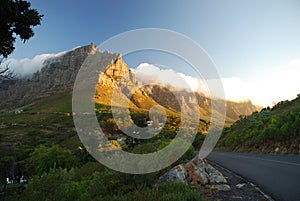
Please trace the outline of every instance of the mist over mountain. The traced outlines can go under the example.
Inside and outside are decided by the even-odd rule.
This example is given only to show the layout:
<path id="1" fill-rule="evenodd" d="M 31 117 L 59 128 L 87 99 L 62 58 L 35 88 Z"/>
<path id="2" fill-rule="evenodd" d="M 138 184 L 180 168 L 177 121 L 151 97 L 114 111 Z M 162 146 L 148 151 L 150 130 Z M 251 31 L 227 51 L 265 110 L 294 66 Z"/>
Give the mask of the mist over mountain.
<path id="1" fill-rule="evenodd" d="M 14 80 L 2 81 L 0 91 L 0 97 L 6 97 L 5 99 L 1 99 L 0 104 L 1 108 L 8 107 L 14 105 L 20 105 L 25 104 L 35 99 L 48 96 L 52 94 L 61 92 L 72 89 L 77 73 L 83 62 L 88 55 L 95 53 L 97 50 L 96 45 L 92 44 L 91 45 L 78 48 L 60 55 L 54 59 L 52 57 L 43 61 L 41 69 L 33 74 L 30 78 L 25 78 L 19 77 Z"/>

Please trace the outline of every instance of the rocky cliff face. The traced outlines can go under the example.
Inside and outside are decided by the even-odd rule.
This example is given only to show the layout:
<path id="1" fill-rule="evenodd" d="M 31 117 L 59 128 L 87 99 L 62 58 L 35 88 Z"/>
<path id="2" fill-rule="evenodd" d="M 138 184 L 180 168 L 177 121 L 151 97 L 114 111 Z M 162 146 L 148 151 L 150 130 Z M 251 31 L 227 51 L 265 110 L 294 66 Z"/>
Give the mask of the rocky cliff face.
<path id="1" fill-rule="evenodd" d="M 105 71 L 100 73 L 98 87 L 110 87 L 114 88 L 118 87 L 122 88 L 137 87 L 138 83 L 135 76 L 132 72 L 128 67 L 126 63 L 125 63 L 122 58 L 120 54 L 116 59 L 116 60 L 111 63 L 107 68 Z"/>
<path id="2" fill-rule="evenodd" d="M 39 90 L 43 93 L 55 92 L 64 91 L 68 89 L 72 89 L 77 73 L 82 64 L 88 55 L 95 54 L 98 50 L 92 42 L 90 45 L 81 47 L 67 53 L 58 58 L 46 60 L 44 63 L 45 66 L 40 70 L 42 71 L 35 73 L 30 81 L 33 83 L 38 83 L 39 87 L 32 90 Z"/>
<path id="3" fill-rule="evenodd" d="M 136 78 L 132 71 L 128 68 L 127 64 L 123 60 L 120 54 L 115 61 L 110 65 L 106 68 L 105 72 L 101 72 L 99 78 L 99 82 L 96 88 L 95 102 L 99 104 L 110 105 L 112 100 L 112 94 L 116 97 L 113 102 L 113 105 L 123 107 L 127 107 L 128 102 L 130 107 L 131 108 L 135 108 L 150 109 L 154 105 L 158 104 L 150 97 L 147 94 L 141 87 L 140 89 Z"/>
<path id="4" fill-rule="evenodd" d="M 180 112 L 180 105 L 176 97 L 181 98 L 181 102 L 184 102 L 187 106 L 192 107 L 193 103 L 197 102 L 199 106 L 201 117 L 202 118 L 209 121 L 211 112 L 211 99 L 202 94 L 198 93 L 192 94 L 191 92 L 174 90 L 169 90 L 173 87 L 167 88 L 162 86 L 154 85 L 149 85 L 144 87 L 144 91 L 152 98 L 158 103 L 166 108 Z M 252 104 L 251 101 L 238 102 L 226 101 L 226 112 L 228 124 L 232 123 L 239 118 L 240 115 L 249 115 L 253 112 L 259 110 L 260 108 Z M 223 104 L 221 100 L 215 100 L 216 107 Z"/>
<path id="5" fill-rule="evenodd" d="M 35 99 L 43 97 L 48 96 L 54 93 L 59 93 L 69 91 L 71 92 L 77 74 L 82 64 L 88 55 L 94 54 L 99 51 L 95 45 L 92 43 L 89 45 L 77 48 L 64 54 L 59 57 L 49 59 L 44 61 L 44 67 L 39 71 L 33 74 L 32 78 L 20 78 L 9 83 L 7 83 L 5 87 L 0 88 L 0 97 L 7 97 L 0 99 L 0 108 L 3 109 L 8 108 L 12 106 L 16 106 L 25 104 Z M 107 52 L 99 52 L 102 54 L 108 54 L 111 56 L 116 57 L 118 56 Z"/>

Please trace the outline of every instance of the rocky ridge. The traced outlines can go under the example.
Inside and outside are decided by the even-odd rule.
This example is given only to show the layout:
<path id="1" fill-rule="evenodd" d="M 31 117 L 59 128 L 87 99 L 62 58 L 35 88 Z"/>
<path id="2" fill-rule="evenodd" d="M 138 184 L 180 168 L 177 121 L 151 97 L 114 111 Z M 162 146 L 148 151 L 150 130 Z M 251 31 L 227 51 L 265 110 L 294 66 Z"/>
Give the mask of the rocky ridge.
<path id="1" fill-rule="evenodd" d="M 32 78 L 19 78 L 15 80 L 7 82 L 6 87 L 0 89 L 0 97 L 7 97 L 0 100 L 0 105 L 1 109 L 7 107 L 26 104 L 35 99 L 48 96 L 52 94 L 57 93 L 68 91 L 71 91 L 78 71 L 84 61 L 88 55 L 94 54 L 99 51 L 95 45 L 92 42 L 90 45 L 77 48 L 62 55 L 53 59 L 51 58 L 44 61 L 44 67 L 39 71 L 33 74 Z"/>
<path id="2" fill-rule="evenodd" d="M 150 109 L 153 106 L 159 104 L 146 94 L 143 88 L 140 88 L 136 78 L 132 71 L 129 68 L 123 59 L 121 55 L 119 55 L 106 69 L 105 71 L 100 73 L 98 84 L 96 88 L 95 101 L 96 103 L 106 105 L 111 105 L 112 97 L 114 93 L 115 98 L 113 101 L 113 106 L 125 107 L 128 102 L 130 108 Z"/>
<path id="3" fill-rule="evenodd" d="M 195 101 L 189 92 L 177 90 L 172 87 L 172 92 L 169 87 L 156 85 L 146 86 L 139 88 L 135 75 L 128 67 L 120 54 L 114 54 L 106 51 L 102 52 L 92 43 L 89 45 L 77 48 L 53 59 L 45 60 L 44 67 L 30 78 L 26 79 L 22 78 L 5 84 L 1 83 L 0 93 L 0 97 L 7 97 L 0 100 L 0 106 L 1 110 L 11 107 L 21 106 L 30 103 L 36 99 L 46 97 L 55 94 L 65 92 L 71 93 L 78 71 L 85 60 L 88 56 L 96 53 L 101 55 L 102 58 L 107 58 L 111 59 L 111 63 L 104 72 L 99 72 L 99 83 L 96 88 L 95 101 L 100 104 L 111 105 L 111 96 L 117 87 L 119 99 L 123 101 L 129 102 L 130 107 L 149 110 L 154 105 L 160 105 L 170 111 L 180 112 L 180 104 L 184 102 L 187 107 L 190 103 Z M 227 117 L 229 124 L 238 119 L 240 115 L 247 115 L 258 109 L 250 102 L 238 103 L 227 101 Z M 211 100 L 203 95 L 196 93 L 195 95 L 200 107 L 200 115 L 210 117 Z M 172 93 L 181 98 L 179 104 L 177 99 Z M 130 92 L 135 89 L 133 94 Z"/>

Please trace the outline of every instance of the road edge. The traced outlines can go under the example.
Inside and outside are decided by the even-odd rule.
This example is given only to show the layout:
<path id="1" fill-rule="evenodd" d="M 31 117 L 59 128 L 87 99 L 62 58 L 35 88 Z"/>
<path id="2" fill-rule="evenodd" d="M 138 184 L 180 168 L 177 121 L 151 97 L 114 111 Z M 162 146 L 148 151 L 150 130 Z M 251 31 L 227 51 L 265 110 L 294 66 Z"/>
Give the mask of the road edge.
<path id="1" fill-rule="evenodd" d="M 259 193 L 269 201 L 275 201 L 271 196 L 264 192 L 255 184 L 251 182 L 247 179 L 238 174 L 233 171 L 228 169 L 213 161 L 208 159 L 206 159 L 212 166 L 216 166 L 223 170 L 227 171 L 228 172 L 245 181 L 250 185 L 256 189 Z"/>

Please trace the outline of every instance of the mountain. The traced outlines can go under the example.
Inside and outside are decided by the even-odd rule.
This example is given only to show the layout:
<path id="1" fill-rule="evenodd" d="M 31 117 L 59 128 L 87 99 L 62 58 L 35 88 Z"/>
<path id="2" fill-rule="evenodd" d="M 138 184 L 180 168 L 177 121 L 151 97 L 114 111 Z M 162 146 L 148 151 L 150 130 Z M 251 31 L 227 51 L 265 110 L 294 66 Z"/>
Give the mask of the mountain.
<path id="1" fill-rule="evenodd" d="M 35 99 L 50 96 L 51 94 L 55 94 L 67 91 L 71 91 L 78 71 L 84 61 L 88 55 L 94 54 L 98 50 L 92 42 L 90 45 L 81 47 L 74 50 L 68 52 L 59 57 L 51 59 L 51 58 L 44 61 L 44 67 L 39 71 L 33 74 L 32 78 L 20 78 L 16 80 L 8 81 L 1 83 L 2 87 L 0 89 L 0 97 L 6 97 L 5 99 L 1 98 L 0 103 L 0 108 L 2 109 L 9 108 L 17 106 L 21 106 L 35 100 Z"/>
<path id="2" fill-rule="evenodd" d="M 287 153 L 300 154 L 300 95 L 295 99 L 290 101 L 288 100 L 280 102 L 272 108 L 264 108 L 259 112 L 255 112 L 247 116 L 240 116 L 240 119 L 233 124 L 228 128 L 225 129 L 218 144 L 218 149 L 221 150 L 250 152 L 248 151 L 274 153 Z"/>
<path id="3" fill-rule="evenodd" d="M 194 101 L 193 99 L 195 98 L 199 105 L 200 110 L 201 118 L 209 121 L 211 112 L 211 99 L 205 96 L 204 94 L 188 92 L 184 90 L 174 90 L 170 85 L 168 88 L 166 87 L 155 85 L 146 85 L 145 88 L 146 93 L 157 102 L 161 105 L 167 108 L 180 112 L 180 106 L 176 97 L 179 97 L 188 105 Z M 228 125 L 234 122 L 238 119 L 240 115 L 249 115 L 253 113 L 251 112 L 257 111 L 261 108 L 252 104 L 251 101 L 237 102 L 230 101 L 226 101 L 226 114 L 227 116 L 226 121 Z M 217 100 L 213 101 L 218 105 L 222 105 L 222 101 Z M 171 92 L 170 87 L 172 90 Z"/>
<path id="4" fill-rule="evenodd" d="M 4 83 L 1 83 L 0 96 L 6 98 L 0 100 L 1 111 L 23 106 L 27 104 L 31 104 L 36 100 L 52 96 L 56 94 L 65 93 L 71 94 L 74 83 L 77 73 L 87 56 L 97 53 L 106 60 L 111 61 L 109 65 L 104 72 L 99 72 L 99 82 L 96 88 L 95 100 L 96 104 L 111 105 L 111 97 L 114 92 L 117 102 L 113 102 L 118 106 L 122 106 L 124 102 L 128 102 L 131 109 L 147 111 L 154 105 L 160 105 L 170 114 L 180 113 L 180 104 L 184 103 L 189 107 L 192 102 L 197 101 L 200 107 L 201 118 L 210 121 L 209 117 L 211 113 L 211 100 L 200 93 L 195 94 L 196 100 L 195 100 L 190 92 L 178 90 L 171 86 L 148 85 L 140 88 L 134 74 L 127 65 L 120 54 L 99 51 L 95 45 L 92 43 L 89 45 L 77 48 L 64 54 L 59 57 L 47 59 L 44 63 L 44 67 L 30 78 L 22 78 Z M 248 115 L 259 109 L 249 101 L 240 103 L 227 101 L 227 117 L 226 121 L 227 125 L 232 123 L 239 118 L 240 115 Z M 130 93 L 133 89 L 134 93 Z M 180 100 L 176 100 L 178 96 Z"/>
<path id="5" fill-rule="evenodd" d="M 116 100 L 113 105 L 116 106 L 125 107 L 124 103 L 128 102 L 130 107 L 134 109 L 144 109 L 149 110 L 153 106 L 158 104 L 141 89 L 140 89 L 136 78 L 132 71 L 128 67 L 126 63 L 125 63 L 122 58 L 120 54 L 106 69 L 105 71 L 100 73 L 99 80 L 97 87 L 96 86 L 95 102 L 99 104 L 107 105 L 111 105 L 112 95 L 115 94 Z M 130 92 L 134 90 L 133 94 Z"/>
<path id="6" fill-rule="evenodd" d="M 120 55 L 112 64 L 107 67 L 106 71 L 101 73 L 100 76 L 99 83 L 96 89 L 96 95 L 95 102 L 99 104 L 110 105 L 113 92 L 116 90 L 115 94 L 121 102 L 129 102 L 130 107 L 136 109 L 149 109 L 155 105 L 159 105 L 165 108 L 168 113 L 180 113 L 181 109 L 180 106 L 184 101 L 190 108 L 195 101 L 198 102 L 200 110 L 201 118 L 209 122 L 210 118 L 211 99 L 204 96 L 204 94 L 188 92 L 184 90 L 179 90 L 171 86 L 164 86 L 152 84 L 140 87 L 135 76 L 124 61 Z M 240 115 L 249 115 L 253 112 L 259 110 L 259 107 L 254 105 L 249 101 L 239 102 L 227 101 L 227 126 L 238 119 Z M 216 104 L 222 104 L 222 101 L 215 100 Z M 133 94 L 129 93 L 132 89 L 136 90 Z M 197 100 L 194 100 L 195 96 Z"/>

